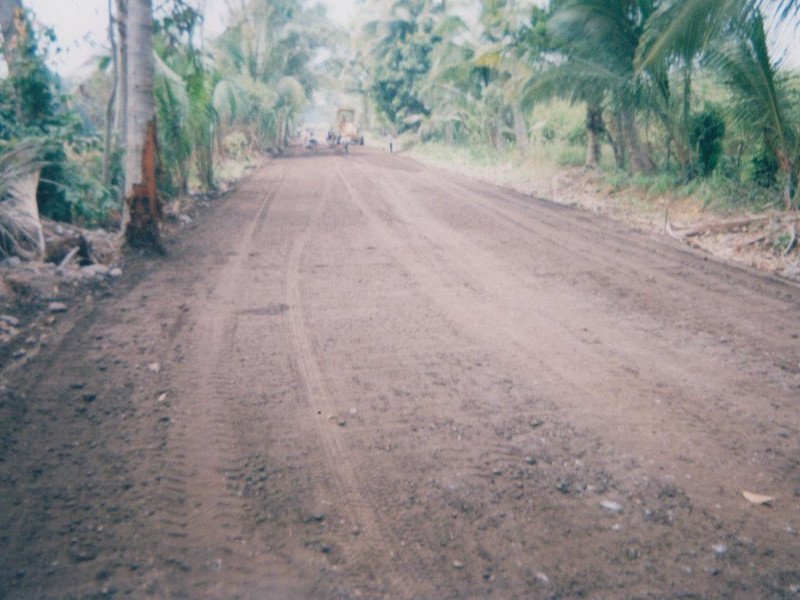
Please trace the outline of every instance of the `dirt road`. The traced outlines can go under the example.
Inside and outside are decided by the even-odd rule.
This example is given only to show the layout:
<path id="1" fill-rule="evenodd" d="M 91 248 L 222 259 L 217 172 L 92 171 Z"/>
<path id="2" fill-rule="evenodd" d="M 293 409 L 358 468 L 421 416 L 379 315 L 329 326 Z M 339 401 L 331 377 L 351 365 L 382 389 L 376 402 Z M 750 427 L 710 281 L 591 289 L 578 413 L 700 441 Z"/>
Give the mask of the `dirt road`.
<path id="1" fill-rule="evenodd" d="M 792 598 L 800 585 L 800 288 L 715 262 L 695 252 L 587 214 L 455 177 L 376 150 L 356 148 L 350 156 L 322 153 L 275 160 L 212 209 L 160 259 L 134 263 L 131 278 L 60 323 L 64 337 L 23 368 L 6 372 L 0 414 L 0 597 L 15 598 L 542 598 Z M 742 495 L 743 489 L 776 497 L 770 506 L 751 505 Z"/>

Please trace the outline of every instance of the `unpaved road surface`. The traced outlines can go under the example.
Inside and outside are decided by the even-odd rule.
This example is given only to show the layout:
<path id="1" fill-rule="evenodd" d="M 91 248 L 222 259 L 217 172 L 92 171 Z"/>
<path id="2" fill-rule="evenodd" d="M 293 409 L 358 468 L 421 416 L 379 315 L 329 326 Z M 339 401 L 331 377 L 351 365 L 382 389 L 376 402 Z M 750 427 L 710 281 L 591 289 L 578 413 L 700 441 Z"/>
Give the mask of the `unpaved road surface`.
<path id="1" fill-rule="evenodd" d="M 0 598 L 235 598 L 270 599 L 389 598 L 789 598 L 800 587 L 800 290 L 795 286 L 707 259 L 698 253 L 587 214 L 465 180 L 380 151 L 358 148 L 349 156 L 327 152 L 273 161 L 215 206 L 171 248 L 168 257 L 134 263 L 130 280 L 61 320 L 62 337 L 22 368 L 6 369 L 0 409 Z M 752 505 L 742 490 L 775 496 L 770 506 Z"/>

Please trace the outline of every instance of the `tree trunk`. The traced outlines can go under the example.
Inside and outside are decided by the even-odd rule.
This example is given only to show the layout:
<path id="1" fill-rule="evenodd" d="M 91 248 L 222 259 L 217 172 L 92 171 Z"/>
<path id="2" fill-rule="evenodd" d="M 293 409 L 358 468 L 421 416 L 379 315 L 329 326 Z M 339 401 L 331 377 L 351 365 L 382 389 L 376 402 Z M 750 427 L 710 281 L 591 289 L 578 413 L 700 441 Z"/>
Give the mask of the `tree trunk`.
<path id="1" fill-rule="evenodd" d="M 20 0 L 0 0 L 0 28 L 3 38 L 3 51 L 10 75 L 14 75 L 14 69 L 16 58 L 17 39 L 20 32 L 20 28 L 21 18 L 24 13 Z"/>
<path id="2" fill-rule="evenodd" d="M 676 155 L 685 176 L 690 177 L 696 172 L 695 165 L 695 159 L 691 150 L 690 133 L 691 103 L 692 79 L 692 61 L 687 57 L 683 75 L 683 96 L 680 132 L 679 138 L 675 140 L 676 144 Z"/>
<path id="3" fill-rule="evenodd" d="M 586 166 L 590 168 L 599 167 L 601 156 L 601 142 L 602 136 L 605 131 L 605 125 L 603 117 L 603 111 L 601 107 L 595 104 L 589 103 L 587 106 L 586 118 L 587 138 L 587 149 Z"/>
<path id="4" fill-rule="evenodd" d="M 109 20 L 108 34 L 111 47 L 112 69 L 113 78 L 112 89 L 108 102 L 106 110 L 106 115 L 104 149 L 102 167 L 102 180 L 105 187 L 110 186 L 110 170 L 111 156 L 113 151 L 115 111 L 119 84 L 119 73 L 117 47 L 115 33 L 115 24 L 112 0 L 108 0 Z"/>
<path id="5" fill-rule="evenodd" d="M 512 109 L 514 121 L 514 129 L 518 148 L 522 151 L 527 150 L 529 143 L 528 129 L 524 113 L 519 105 L 513 105 Z"/>
<path id="6" fill-rule="evenodd" d="M 279 154 L 282 153 L 283 147 L 283 135 L 284 125 L 283 116 L 279 116 L 277 120 L 276 127 L 276 138 L 275 140 L 276 148 Z"/>
<path id="7" fill-rule="evenodd" d="M 624 138 L 622 131 L 622 116 L 618 111 L 614 111 L 613 117 L 610 128 L 607 132 L 610 138 L 616 167 L 621 170 L 625 168 L 626 162 L 626 156 Z"/>
<path id="8" fill-rule="evenodd" d="M 160 231 L 162 209 L 156 186 L 156 171 L 157 153 L 155 115 L 153 91 L 154 70 L 152 36 L 152 17 L 151 0 L 129 0 L 125 24 L 129 51 L 125 76 L 128 91 L 127 106 L 127 130 L 125 154 L 125 189 L 123 209 L 122 228 L 128 243 L 133 246 L 147 246 L 162 250 Z"/>
<path id="9" fill-rule="evenodd" d="M 795 202 L 795 199 L 797 195 L 798 181 L 798 174 L 796 166 L 793 164 L 789 164 L 785 170 L 786 174 L 786 182 L 784 188 L 784 195 L 785 209 L 787 212 L 798 208 Z"/>
<path id="10" fill-rule="evenodd" d="M 127 146 L 126 141 L 128 129 L 127 114 L 129 96 L 128 77 L 128 37 L 127 28 L 128 0 L 116 0 L 117 14 L 115 19 L 117 27 L 118 42 L 116 50 L 117 86 L 116 108 L 114 128 L 116 132 L 119 146 L 124 152 Z"/>
<path id="11" fill-rule="evenodd" d="M 639 136 L 638 130 L 636 126 L 634 114 L 624 113 L 622 115 L 620 136 L 623 138 L 623 142 L 630 157 L 630 167 L 633 172 L 638 173 L 652 173 L 655 169 L 655 164 L 643 145 Z"/>

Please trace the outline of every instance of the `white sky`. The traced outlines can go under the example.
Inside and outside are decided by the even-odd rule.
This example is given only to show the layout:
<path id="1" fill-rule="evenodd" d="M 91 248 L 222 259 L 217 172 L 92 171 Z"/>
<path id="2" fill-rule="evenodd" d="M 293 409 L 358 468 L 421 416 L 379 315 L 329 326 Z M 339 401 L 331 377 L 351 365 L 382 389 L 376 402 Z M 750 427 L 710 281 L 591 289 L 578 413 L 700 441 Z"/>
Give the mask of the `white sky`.
<path id="1" fill-rule="evenodd" d="M 68 76 L 82 70 L 83 66 L 107 47 L 108 7 L 108 0 L 22 0 L 25 6 L 32 9 L 42 24 L 52 27 L 56 31 L 58 53 L 53 55 L 53 64 L 62 75 Z M 222 31 L 230 4 L 239 5 L 239 0 L 193 0 L 194 5 L 205 5 L 206 13 L 205 31 L 207 36 L 212 36 Z M 355 0 L 317 0 L 328 7 L 328 14 L 335 20 L 343 24 L 348 22 L 355 9 Z"/>
<path id="2" fill-rule="evenodd" d="M 53 57 L 54 66 L 63 75 L 75 74 L 94 56 L 100 54 L 107 45 L 108 0 L 23 0 L 23 4 L 34 11 L 42 23 L 54 28 L 58 39 L 57 46 L 61 51 Z M 222 30 L 230 2 L 237 6 L 240 0 L 194 0 L 195 4 L 204 4 L 206 8 L 206 34 L 212 36 Z M 797 30 L 792 27 L 784 28 L 777 45 L 779 55 L 785 55 L 787 65 L 800 68 L 800 43 Z M 354 13 L 356 0 L 318 0 L 328 7 L 329 16 L 341 23 L 347 23 Z"/>

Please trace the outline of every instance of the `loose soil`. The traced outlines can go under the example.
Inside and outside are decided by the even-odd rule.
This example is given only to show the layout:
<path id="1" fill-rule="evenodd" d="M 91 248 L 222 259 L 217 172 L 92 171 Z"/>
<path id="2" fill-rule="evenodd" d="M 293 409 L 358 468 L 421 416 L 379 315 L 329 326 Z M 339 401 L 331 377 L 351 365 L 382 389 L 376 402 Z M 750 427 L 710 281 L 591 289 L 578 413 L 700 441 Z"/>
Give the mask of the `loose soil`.
<path id="1" fill-rule="evenodd" d="M 678 231 L 724 222 L 729 219 L 740 220 L 751 215 L 744 204 L 735 209 L 706 208 L 698 197 L 677 196 L 670 192 L 656 197 L 649 191 L 632 185 L 618 189 L 609 183 L 607 175 L 600 170 L 581 167 L 550 168 L 544 165 L 503 163 L 491 165 L 475 164 L 457 158 L 446 160 L 433 156 L 423 147 L 410 149 L 411 156 L 429 165 L 553 202 L 580 208 L 621 222 L 631 228 L 669 237 L 671 225 Z M 683 240 L 690 246 L 701 249 L 727 261 L 754 268 L 800 282 L 800 255 L 796 247 L 786 253 L 793 232 L 788 228 L 788 214 L 757 212 L 758 217 L 773 215 L 772 219 L 756 219 L 745 225 L 703 232 Z"/>
<path id="2" fill-rule="evenodd" d="M 354 148 L 349 157 L 330 151 L 294 155 L 268 164 L 186 229 L 163 258 L 128 258 L 126 278 L 62 317 L 48 346 L 25 363 L 4 370 L 0 414 L 0 595 L 5 598 L 669 598 L 787 598 L 800 590 L 800 324 L 800 289 L 791 283 L 714 260 L 681 244 L 569 207 L 548 203 L 367 148 Z M 769 505 L 753 505 L 742 496 L 744 490 L 775 497 Z"/>

